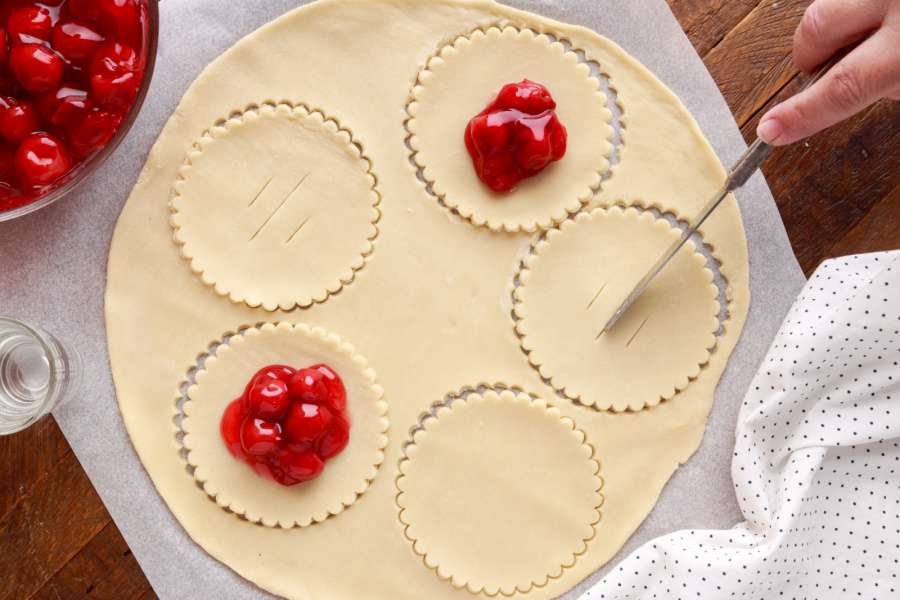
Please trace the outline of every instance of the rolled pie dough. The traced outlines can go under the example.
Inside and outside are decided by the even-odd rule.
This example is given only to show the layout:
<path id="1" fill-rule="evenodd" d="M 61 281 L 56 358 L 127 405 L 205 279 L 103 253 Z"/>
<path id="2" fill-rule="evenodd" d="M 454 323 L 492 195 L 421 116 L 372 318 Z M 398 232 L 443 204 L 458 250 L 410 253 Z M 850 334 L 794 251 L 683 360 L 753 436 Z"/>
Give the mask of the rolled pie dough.
<path id="1" fill-rule="evenodd" d="M 400 464 L 397 501 L 405 534 L 428 567 L 435 569 L 439 576 L 475 594 L 482 592 L 488 595 L 525 593 L 558 577 L 586 550 L 588 541 L 594 536 L 602 503 L 600 467 L 582 432 L 556 409 L 521 392 L 488 390 L 483 393 L 472 393 L 438 408 L 415 432 Z"/>
<path id="2" fill-rule="evenodd" d="M 383 390 L 376 382 L 375 373 L 349 343 L 319 328 L 313 329 L 303 324 L 269 323 L 257 328 L 251 328 L 222 343 L 196 374 L 194 384 L 189 388 L 183 410 L 185 415 L 181 425 L 188 463 L 194 468 L 194 477 L 219 505 L 253 522 L 267 526 L 287 528 L 320 522 L 352 505 L 373 480 L 384 457 L 383 450 L 388 440 L 387 404 L 382 400 Z M 240 396 L 251 377 L 263 366 L 279 364 L 301 368 L 324 362 L 340 375 L 347 391 L 348 404 L 347 409 L 351 419 L 351 436 L 347 446 L 341 453 L 327 461 L 323 473 L 313 481 L 287 487 L 260 477 L 246 464 L 233 458 L 225 447 L 220 434 L 220 424 L 223 413 L 230 402 Z"/>
<path id="3" fill-rule="evenodd" d="M 430 411 L 432 402 L 468 385 L 523 389 L 548 402 L 581 433 L 603 467 L 603 514 L 586 543 L 588 505 L 594 505 L 596 489 L 565 487 L 539 525 L 563 541 L 523 555 L 517 546 L 495 546 L 500 523 L 478 528 L 479 514 L 444 513 L 436 502 L 418 513 L 423 524 L 453 517 L 459 528 L 427 531 L 433 551 L 483 545 L 495 549 L 490 571 L 444 553 L 445 575 L 477 582 L 488 591 L 515 583 L 514 597 L 542 600 L 558 597 L 611 558 L 652 508 L 665 482 L 699 445 L 714 391 L 746 318 L 749 300 L 746 244 L 737 203 L 729 198 L 702 228 L 703 239 L 713 250 L 726 283 L 727 320 L 703 369 L 680 367 L 668 376 L 616 394 L 613 402 L 636 407 L 667 396 L 655 406 L 624 412 L 600 410 L 609 390 L 589 389 L 582 397 L 602 399 L 592 407 L 557 395 L 522 349 L 511 305 L 517 266 L 541 237 L 526 232 L 551 227 L 571 210 L 588 211 L 599 206 L 651 203 L 680 217 L 692 215 L 724 179 L 724 170 L 683 105 L 656 78 L 614 43 L 592 32 L 482 0 L 322 0 L 284 15 L 241 41 L 210 64 L 189 89 L 156 143 L 118 222 L 110 251 L 106 305 L 110 359 L 124 422 L 147 472 L 182 527 L 205 551 L 263 589 L 295 600 L 369 598 L 454 600 L 487 596 L 453 584 L 427 565 L 405 534 L 395 497 L 407 435 Z M 246 510 L 264 523 L 241 518 L 217 504 L 184 466 L 174 421 L 182 383 L 213 341 L 275 321 L 338 332 L 377 373 L 392 424 L 383 462 L 365 492 L 345 511 L 304 527 L 268 527 L 265 523 L 307 520 L 293 511 L 269 519 L 264 506 Z M 463 60 L 473 66 L 449 96 L 475 114 L 503 82 L 529 77 L 549 86 L 574 143 L 570 155 L 521 188 L 522 194 L 484 205 L 470 171 L 440 161 L 464 154 L 462 130 L 448 126 L 445 140 L 428 137 L 441 131 L 422 124 L 429 119 L 463 118 L 429 88 L 462 76 Z M 549 234 L 519 308 L 555 295 L 573 301 L 599 282 L 583 281 L 584 262 L 566 260 L 569 234 L 597 226 L 598 212 Z M 658 328 L 640 332 L 636 347 L 649 358 L 678 362 L 708 346 L 706 274 L 689 252 L 673 271 L 693 283 L 678 296 L 698 303 L 698 338 L 673 339 Z M 608 73 L 626 122 L 616 166 L 595 193 L 586 192 L 607 168 L 608 110 L 592 80 L 564 49 Z M 543 483 L 591 462 L 580 454 L 540 481 L 526 481 L 517 462 L 497 494 L 507 499 L 511 524 L 527 516 Z M 668 234 L 638 216 L 620 219 L 633 233 L 630 248 L 659 243 Z M 265 365 L 281 342 L 245 346 L 230 353 L 247 369 Z M 224 470 L 206 477 L 218 494 L 250 507 L 250 500 Z M 534 434 L 536 447 L 561 442 L 560 427 L 542 412 Z M 200 418 L 204 386 L 221 386 L 231 375 L 212 366 L 196 391 L 191 419 Z M 541 261 L 560 254 L 552 291 L 537 286 Z M 472 471 L 473 485 L 483 486 L 498 458 L 496 454 Z M 193 269 L 172 237 L 174 217 L 179 242 L 197 241 Z M 436 169 L 430 191 L 406 142 L 419 147 L 422 166 Z M 472 445 L 477 442 L 478 419 L 453 420 Z M 592 356 L 567 350 L 575 372 L 586 372 Z M 179 215 L 199 207 L 204 216 L 179 222 L 170 211 L 170 202 Z M 429 446 L 428 460 L 439 466 L 451 459 Z M 690 381 L 673 395 L 663 388 L 684 376 Z M 249 114 L 260 118 L 231 128 L 228 120 Z M 590 272 L 627 274 L 610 262 Z M 533 194 L 544 182 L 568 193 Z M 591 149 L 577 142 L 582 128 L 591 132 Z M 427 484 L 417 489 L 425 499 L 441 491 Z M 599 239 L 590 251 L 602 254 L 612 247 Z M 336 491 L 322 506 L 336 506 L 344 492 Z M 522 551 L 541 545 L 519 535 Z M 310 209 L 312 219 L 287 243 Z M 445 70 L 428 75 L 442 54 Z M 564 182 L 557 173 L 581 164 Z M 411 482 L 423 482 L 424 472 L 408 473 Z M 464 497 L 467 490 L 453 488 L 447 497 Z M 248 238 L 274 213 L 252 243 Z M 295 196 L 288 193 L 308 171 Z M 426 145 L 445 144 L 429 156 Z"/>

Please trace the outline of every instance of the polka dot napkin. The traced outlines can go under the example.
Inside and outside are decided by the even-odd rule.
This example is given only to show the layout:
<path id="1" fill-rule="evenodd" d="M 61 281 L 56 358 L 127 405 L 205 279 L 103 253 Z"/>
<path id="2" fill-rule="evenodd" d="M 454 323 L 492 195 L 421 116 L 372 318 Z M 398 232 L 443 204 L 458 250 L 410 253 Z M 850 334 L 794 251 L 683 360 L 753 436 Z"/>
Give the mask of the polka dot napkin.
<path id="1" fill-rule="evenodd" d="M 811 278 L 785 320 L 745 398 L 739 416 L 732 470 L 735 492 L 745 520 L 729 530 L 688 530 L 666 535 L 642 546 L 580 598 L 584 600 L 702 599 L 787 600 L 900 599 L 900 251 L 838 258 L 824 263 Z"/>

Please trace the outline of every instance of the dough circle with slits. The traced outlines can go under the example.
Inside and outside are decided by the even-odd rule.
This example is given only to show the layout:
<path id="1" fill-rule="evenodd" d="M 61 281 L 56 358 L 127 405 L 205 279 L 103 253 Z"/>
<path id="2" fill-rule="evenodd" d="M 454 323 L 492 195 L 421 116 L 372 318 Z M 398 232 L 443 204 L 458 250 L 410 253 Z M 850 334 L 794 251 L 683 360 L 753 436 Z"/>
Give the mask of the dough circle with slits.
<path id="1" fill-rule="evenodd" d="M 437 576 L 411 547 L 398 516 L 395 482 L 408 433 L 434 401 L 469 384 L 503 384 L 553 399 L 554 392 L 527 361 L 513 328 L 511 291 L 516 270 L 536 236 L 490 230 L 454 216 L 427 191 L 410 160 L 406 111 L 416 79 L 431 56 L 460 36 L 500 23 L 565 40 L 608 73 L 627 121 L 616 167 L 586 208 L 618 202 L 658 201 L 681 218 L 691 217 L 720 186 L 726 173 L 688 111 L 650 72 L 610 40 L 588 30 L 482 0 L 322 0 L 292 11 L 259 29 L 216 58 L 191 85 L 154 146 L 141 175 L 118 220 L 110 251 L 105 308 L 111 365 L 123 420 L 145 470 L 181 527 L 152 534 L 171 556 L 173 577 L 193 581 L 198 570 L 237 585 L 214 561 L 219 561 L 254 585 L 293 600 L 461 600 L 474 595 Z M 187 471 L 175 436 L 178 390 L 203 350 L 229 332 L 271 321 L 302 323 L 340 333 L 368 360 L 383 388 L 391 425 L 385 459 L 365 493 L 339 515 L 304 527 L 275 528 L 240 519 L 216 504 Z M 349 285 L 305 310 L 268 311 L 218 295 L 187 264 L 173 238 L 169 204 L 175 182 L 193 144 L 221 120 L 250 106 L 282 102 L 331 115 L 360 143 L 377 179 L 381 215 L 374 251 Z M 512 598 L 548 600 L 562 596 L 613 557 L 650 512 L 671 474 L 698 448 L 717 385 L 745 321 L 750 300 L 746 244 L 738 204 L 730 197 L 703 226 L 703 237 L 718 258 L 727 287 L 728 319 L 706 366 L 684 389 L 651 410 L 619 413 L 594 410 L 563 399 L 555 407 L 575 424 L 602 460 L 604 502 L 594 537 L 561 575 Z M 255 154 L 242 157 L 247 164 L 276 165 L 269 157 L 288 151 L 273 133 L 254 142 Z M 531 486 L 510 483 L 508 511 L 520 520 Z M 244 186 L 243 161 L 235 168 L 217 169 L 222 188 Z M 327 258 L 310 247 L 284 272 L 302 279 L 306 262 Z M 517 565 L 495 558 L 498 577 L 514 572 Z M 184 533 L 197 543 L 167 544 Z M 568 286 L 569 267 L 559 273 L 559 286 Z M 610 33 L 629 30 L 608 19 Z M 335 178 L 330 184 L 339 191 L 345 178 Z M 325 157 L 309 157 L 310 169 Z M 172 582 L 180 591 L 190 584 Z"/>
<path id="2" fill-rule="evenodd" d="M 530 231 L 548 227 L 587 202 L 609 166 L 607 159 L 612 150 L 611 112 L 606 106 L 606 98 L 586 64 L 579 62 L 575 52 L 566 50 L 561 43 L 528 30 L 491 27 L 487 31 L 477 30 L 443 47 L 419 75 L 408 109 L 411 117 L 408 126 L 414 161 L 423 169 L 423 175 L 442 202 L 477 225 L 485 225 L 493 230 Z M 525 179 L 511 192 L 500 194 L 493 192 L 479 180 L 465 146 L 463 133 L 469 120 L 485 108 L 505 84 L 530 79 L 547 87 L 557 104 L 556 113 L 569 132 L 565 158 L 546 167 L 539 176 Z"/>
<path id="3" fill-rule="evenodd" d="M 555 409 L 520 392 L 491 390 L 457 399 L 425 419 L 407 447 L 397 483 L 400 518 L 414 549 L 440 577 L 451 580 L 453 585 L 477 593 L 509 595 L 545 585 L 548 579 L 558 577 L 584 552 L 595 531 L 603 501 L 600 466 L 582 432 Z M 529 489 L 523 496 L 516 490 Z"/>
<path id="4" fill-rule="evenodd" d="M 353 347 L 334 334 L 301 324 L 278 323 L 250 329 L 231 338 L 219 347 L 196 374 L 196 382 L 188 389 L 182 424 L 188 463 L 194 467 L 194 477 L 219 505 L 253 522 L 270 527 L 304 527 L 340 513 L 351 506 L 368 488 L 384 458 L 383 450 L 387 442 L 387 404 L 382 400 L 383 390 L 376 382 L 375 373 Z M 284 486 L 258 476 L 250 466 L 233 458 L 225 448 L 220 433 L 220 423 L 226 407 L 243 393 L 245 386 L 262 366 L 281 364 L 299 369 L 321 363 L 328 364 L 342 379 L 347 392 L 347 408 L 351 421 L 351 435 L 347 447 L 325 463 L 323 473 L 314 480 L 291 486 Z"/>
<path id="5" fill-rule="evenodd" d="M 709 359 L 719 325 L 718 291 L 704 257 L 689 240 L 610 331 L 601 335 L 603 326 L 640 278 L 680 235 L 681 231 L 649 212 L 614 207 L 581 214 L 549 232 L 526 259 L 515 292 L 516 329 L 530 361 L 553 386 L 571 398 L 600 409 L 639 410 L 673 397 L 677 391 L 684 389 Z"/>
<path id="6" fill-rule="evenodd" d="M 220 294 L 253 307 L 292 309 L 322 302 L 352 280 L 372 251 L 380 213 L 371 166 L 347 131 L 320 111 L 309 111 L 304 106 L 266 105 L 250 108 L 203 133 L 180 170 L 172 202 L 174 237 L 194 270 Z"/>

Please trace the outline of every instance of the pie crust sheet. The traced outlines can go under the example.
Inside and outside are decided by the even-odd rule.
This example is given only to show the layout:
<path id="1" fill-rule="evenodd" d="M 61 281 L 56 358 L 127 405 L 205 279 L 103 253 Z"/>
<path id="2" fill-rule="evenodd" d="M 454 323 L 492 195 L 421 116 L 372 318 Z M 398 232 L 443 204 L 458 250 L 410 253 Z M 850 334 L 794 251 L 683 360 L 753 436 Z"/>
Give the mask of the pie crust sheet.
<path id="1" fill-rule="evenodd" d="M 250 521 L 271 527 L 301 527 L 320 522 L 349 508 L 369 486 L 383 460 L 388 431 L 387 406 L 374 372 L 350 344 L 319 328 L 312 329 L 304 324 L 268 323 L 261 327 L 249 329 L 223 343 L 195 375 L 195 383 L 188 389 L 181 426 L 188 464 L 194 468 L 194 477 L 220 506 Z M 283 486 L 259 476 L 246 464 L 233 458 L 226 449 L 220 433 L 220 422 L 226 407 L 243 393 L 244 388 L 261 366 L 280 364 L 301 368 L 321 363 L 327 364 L 340 374 L 347 391 L 348 404 L 347 409 L 351 419 L 351 436 L 347 446 L 341 453 L 326 462 L 324 472 L 314 480 L 301 485 Z"/>
<path id="2" fill-rule="evenodd" d="M 645 307 L 654 315 L 667 315 L 685 333 L 669 337 L 650 320 L 633 344 L 643 358 L 673 362 L 652 372 L 607 352 L 610 366 L 599 379 L 584 376 L 591 357 L 575 356 L 600 318 L 575 331 L 583 321 L 556 306 L 538 314 L 528 310 L 554 302 L 584 310 L 604 274 L 633 278 L 617 263 L 620 241 L 636 259 L 645 245 L 660 245 L 672 233 L 650 218 L 625 211 L 593 212 L 614 205 L 654 208 L 688 219 L 723 182 L 725 172 L 691 116 L 671 92 L 615 43 L 588 30 L 481 0 L 321 0 L 288 13 L 243 39 L 211 63 L 190 87 L 158 139 L 116 226 L 109 257 L 106 309 L 111 364 L 124 423 L 148 474 L 183 529 L 209 555 L 268 592 L 298 600 L 368 598 L 458 600 L 516 587 L 511 596 L 540 600 L 558 597 L 612 558 L 651 510 L 668 478 L 699 446 L 716 385 L 743 327 L 749 303 L 746 242 L 737 203 L 730 197 L 701 229 L 725 282 L 725 322 L 709 345 L 715 303 L 704 267 L 689 249 L 680 256 L 670 275 L 689 284 L 673 293 L 692 310 L 676 315 L 666 306 Z M 602 518 L 587 519 L 597 493 L 587 485 L 590 460 L 570 443 L 573 456 L 546 480 L 585 468 L 557 500 L 573 506 L 572 515 L 550 515 L 536 496 L 543 484 L 524 477 L 517 461 L 498 492 L 512 523 L 537 522 L 552 533 L 529 560 L 555 559 L 553 565 L 525 561 L 517 547 L 493 557 L 490 570 L 445 553 L 433 569 L 409 540 L 399 513 L 397 481 L 411 432 L 437 401 L 464 389 L 525 390 L 548 405 L 535 413 L 535 444 L 567 448 L 559 423 L 571 421 L 602 466 Z M 174 417 L 193 368 L 217 341 L 236 342 L 219 359 L 236 365 L 201 377 L 189 409 L 193 432 L 218 426 L 218 410 L 234 393 L 203 393 L 273 358 L 275 353 L 335 350 L 282 332 L 289 325 L 339 334 L 367 364 L 347 363 L 350 378 L 361 377 L 354 405 L 386 406 L 386 414 L 355 421 L 350 439 L 372 459 L 344 489 L 323 474 L 321 504 L 286 508 L 283 496 L 252 497 L 227 474 L 240 463 L 203 468 L 230 456 L 205 457 L 193 438 L 196 468 L 217 497 L 212 499 L 183 459 Z M 484 197 L 463 154 L 462 126 L 427 122 L 480 111 L 503 82 L 502 65 L 509 63 L 513 80 L 529 76 L 517 58 L 534 65 L 555 96 L 572 141 L 571 154 L 509 198 Z M 599 65 L 615 92 L 625 123 L 615 165 L 609 170 L 609 103 L 580 62 Z M 486 455 L 501 459 L 515 429 L 479 438 L 479 419 L 457 419 L 447 420 Z M 461 546 L 460 531 L 430 530 L 424 545 L 450 553 Z M 380 417 L 391 420 L 382 462 L 360 496 L 356 494 L 376 463 Z M 444 436 L 434 435 L 418 457 L 440 467 L 453 459 L 438 449 Z M 472 469 L 473 487 L 488 485 L 501 465 L 485 460 Z M 599 261 L 571 260 L 582 231 L 602 234 L 581 256 Z M 256 329 L 274 339 L 263 347 L 240 342 L 235 336 Z M 367 369 L 374 371 L 384 396 L 365 400 Z M 471 85 L 448 85 L 474 64 Z M 515 423 L 520 410 L 505 404 L 501 413 Z M 447 497 L 465 497 L 469 490 L 454 485 Z M 520 532 L 523 551 L 540 545 Z M 559 346 L 564 331 L 572 332 L 572 348 Z M 591 146 L 578 141 L 582 126 L 591 133 Z M 427 484 L 417 489 L 425 499 L 439 490 Z M 309 213 L 311 217 L 289 244 L 284 243 Z M 551 286 L 544 266 L 557 261 Z M 245 519 L 217 503 L 244 508 Z M 604 229 L 613 213 L 622 227 Z M 247 238 L 274 212 L 252 243 Z M 556 174 L 579 165 L 564 182 Z M 423 509 L 416 520 L 437 518 Z M 308 171 L 295 196 L 288 193 Z M 523 260 L 531 272 L 522 284 Z M 408 481 L 426 481 L 419 470 Z"/>
<path id="3" fill-rule="evenodd" d="M 483 393 L 472 393 L 438 408 L 433 416 L 428 414 L 405 451 L 397 481 L 399 516 L 414 550 L 439 576 L 476 594 L 482 592 L 488 595 L 525 593 L 558 577 L 586 550 L 588 541 L 593 538 L 602 503 L 600 466 L 582 432 L 556 409 L 522 392 L 489 390 Z M 521 510 L 509 511 L 509 506 L 518 504 Z"/>

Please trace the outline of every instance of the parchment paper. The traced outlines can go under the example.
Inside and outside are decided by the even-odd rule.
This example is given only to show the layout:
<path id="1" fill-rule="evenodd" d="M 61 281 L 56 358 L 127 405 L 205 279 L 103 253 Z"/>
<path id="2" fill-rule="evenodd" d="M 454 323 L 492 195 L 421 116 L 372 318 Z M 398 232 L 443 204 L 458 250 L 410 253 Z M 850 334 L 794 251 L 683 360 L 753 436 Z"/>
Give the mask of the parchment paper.
<path id="1" fill-rule="evenodd" d="M 0 224 L 0 312 L 37 323 L 74 345 L 84 355 L 85 392 L 54 413 L 62 429 L 158 595 L 164 599 L 219 599 L 268 597 L 195 546 L 163 504 L 137 458 L 126 433 L 115 400 L 106 351 L 103 305 L 107 253 L 115 221 L 153 142 L 187 87 L 210 60 L 248 33 L 303 2 L 296 0 L 262 0 L 224 3 L 214 0 L 167 0 L 161 3 L 162 30 L 157 68 L 147 102 L 130 135 L 103 168 L 75 194 L 52 207 L 16 221 Z M 572 598 L 639 544 L 661 534 L 683 528 L 726 528 L 741 517 L 731 488 L 730 465 L 738 405 L 784 315 L 804 282 L 773 200 L 760 174 L 738 193 L 750 248 L 752 305 L 743 336 L 720 383 L 703 444 L 693 458 L 673 476 L 652 513 L 613 562 L 564 597 Z M 746 147 L 721 95 L 663 0 L 508 0 L 511 5 L 564 21 L 585 25 L 616 41 L 648 67 L 682 98 L 727 167 Z"/>

